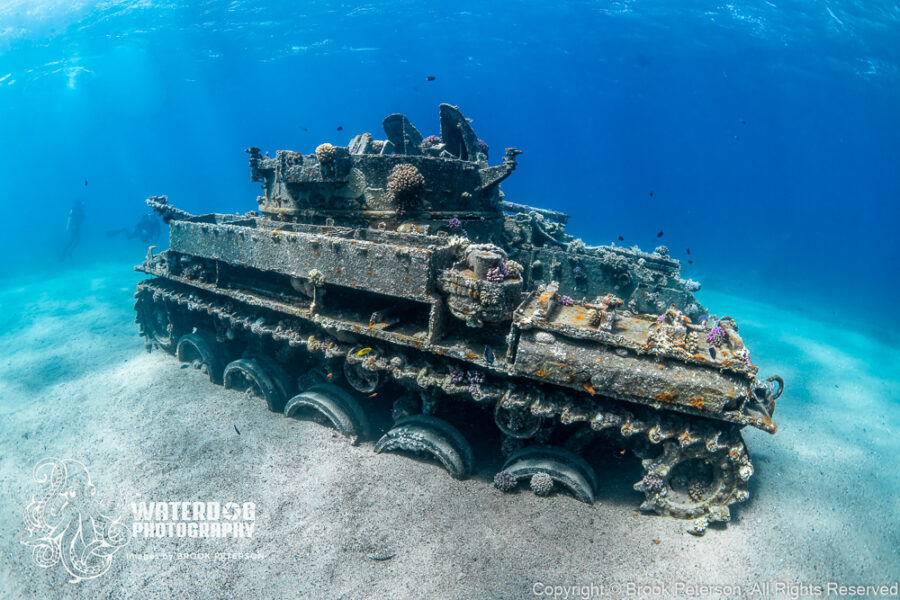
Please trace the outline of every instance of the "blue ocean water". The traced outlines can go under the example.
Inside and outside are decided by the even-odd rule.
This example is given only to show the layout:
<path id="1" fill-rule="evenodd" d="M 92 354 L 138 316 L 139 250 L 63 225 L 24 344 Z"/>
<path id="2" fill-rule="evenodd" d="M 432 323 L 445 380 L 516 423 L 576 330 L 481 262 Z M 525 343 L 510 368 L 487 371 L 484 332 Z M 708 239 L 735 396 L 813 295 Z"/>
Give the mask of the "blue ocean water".
<path id="1" fill-rule="evenodd" d="M 143 198 L 166 193 L 173 203 L 193 212 L 253 210 L 258 188 L 250 183 L 243 148 L 311 150 L 322 141 L 344 144 L 357 132 L 379 133 L 382 117 L 404 111 L 425 135 L 437 132 L 437 104 L 458 104 L 497 158 L 506 146 L 523 149 L 519 170 L 503 186 L 509 200 L 563 210 L 573 215 L 570 232 L 595 244 L 623 240 L 649 250 L 662 243 L 684 262 L 684 274 L 717 289 L 801 307 L 842 323 L 877 325 L 894 314 L 900 295 L 898 278 L 900 165 L 900 9 L 895 2 L 653 2 L 360 3 L 268 1 L 102 1 L 12 0 L 0 5 L 0 102 L 4 116 L 0 163 L 7 223 L 0 244 L 4 272 L 56 269 L 69 207 L 77 197 L 86 202 L 85 238 L 74 256 L 80 262 L 113 255 L 141 257 L 140 243 L 106 239 L 103 230 L 131 225 L 144 213 Z"/>
<path id="2" fill-rule="evenodd" d="M 244 480 L 284 526 L 265 540 L 264 551 L 310 547 L 334 563 L 275 562 L 276 568 L 228 567 L 228 578 L 208 584 L 199 566 L 126 567 L 104 580 L 123 590 L 147 588 L 148 595 L 192 594 L 197 580 L 246 598 L 275 597 L 339 578 L 334 565 L 373 567 L 348 590 L 397 597 L 401 577 L 425 579 L 446 596 L 459 597 L 472 578 L 498 597 L 524 597 L 530 577 L 619 573 L 703 581 L 713 573 L 729 581 L 756 581 L 762 574 L 787 581 L 891 582 L 899 571 L 900 474 L 892 467 L 900 450 L 900 335 L 893 326 L 900 297 L 900 3 L 883 0 L 831 0 L 535 2 L 358 2 L 267 0 L 0 0 L 0 173 L 3 183 L 0 199 L 0 428 L 9 447 L 0 452 L 3 504 L 23 503 L 32 493 L 29 469 L 45 455 L 83 458 L 106 484 L 132 480 L 139 492 L 166 498 L 173 486 L 193 498 Z M 440 102 L 459 105 L 497 164 L 507 146 L 523 150 L 516 172 L 502 184 L 507 200 L 569 212 L 569 232 L 592 244 L 666 246 L 683 264 L 682 275 L 704 284 L 697 297 L 715 313 L 734 315 L 762 376 L 779 373 L 788 383 L 775 415 L 778 435 L 744 430 L 756 467 L 749 504 L 734 511 L 734 522 L 698 542 L 664 519 L 630 521 L 639 502 L 628 482 L 613 482 L 621 497 L 596 502 L 613 510 L 573 542 L 560 533 L 583 516 L 569 505 L 552 519 L 543 507 L 497 510 L 489 483 L 420 518 L 406 511 L 424 492 L 391 496 L 369 461 L 331 463 L 323 440 L 270 419 L 253 421 L 237 402 L 224 413 L 212 409 L 223 392 L 158 352 L 146 357 L 130 305 L 146 243 L 105 232 L 133 226 L 146 212 L 145 197 L 165 193 L 172 204 L 193 213 L 253 211 L 260 186 L 251 182 L 244 148 L 311 150 L 324 141 L 345 145 L 356 133 L 380 134 L 384 116 L 403 111 L 424 135 L 437 134 Z M 321 537 L 288 517 L 296 499 L 297 473 L 315 465 L 349 464 L 371 495 L 331 523 L 311 510 L 306 524 L 322 519 Z M 65 576 L 39 571 L 13 535 L 0 536 L 0 589 L 22 597 L 57 597 Z M 398 561 L 379 563 L 345 550 L 366 514 L 400 534 Z M 142 470 L 148 456 L 165 458 L 177 451 L 194 462 L 181 489 L 175 472 Z M 83 236 L 64 262 L 67 217 L 76 201 L 84 204 Z M 263 461 L 294 444 L 304 454 L 276 477 Z M 311 499 L 348 483 L 304 487 Z M 19 514 L 2 522 L 7 532 L 22 529 Z"/>

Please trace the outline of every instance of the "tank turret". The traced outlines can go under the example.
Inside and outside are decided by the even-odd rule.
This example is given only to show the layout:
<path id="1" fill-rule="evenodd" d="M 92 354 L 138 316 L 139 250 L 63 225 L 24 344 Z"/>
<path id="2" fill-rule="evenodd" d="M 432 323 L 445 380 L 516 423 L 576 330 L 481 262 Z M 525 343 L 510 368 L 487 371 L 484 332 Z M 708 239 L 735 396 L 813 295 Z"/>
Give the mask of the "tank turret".
<path id="1" fill-rule="evenodd" d="M 264 184 L 264 195 L 258 198 L 260 212 L 273 221 L 375 228 L 412 231 L 428 234 L 451 230 L 453 225 L 465 230 L 470 239 L 481 241 L 499 241 L 504 222 L 500 201 L 499 184 L 515 170 L 517 150 L 508 148 L 500 166 L 488 166 L 486 151 L 482 150 L 470 125 L 456 107 L 444 104 L 440 108 L 442 141 L 424 139 L 404 115 L 394 114 L 383 120 L 386 140 L 376 140 L 368 133 L 355 136 L 346 147 L 322 143 L 312 154 L 279 150 L 274 158 L 263 157 L 258 148 L 249 148 L 251 179 Z"/>

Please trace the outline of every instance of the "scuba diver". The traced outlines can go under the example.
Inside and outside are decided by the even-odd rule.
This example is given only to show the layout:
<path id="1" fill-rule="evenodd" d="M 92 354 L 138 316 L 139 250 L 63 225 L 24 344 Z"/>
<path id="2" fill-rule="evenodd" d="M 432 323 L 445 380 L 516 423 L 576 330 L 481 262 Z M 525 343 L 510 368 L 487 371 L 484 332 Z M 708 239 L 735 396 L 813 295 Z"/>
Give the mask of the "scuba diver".
<path id="1" fill-rule="evenodd" d="M 67 259 L 72 259 L 74 250 L 80 241 L 82 228 L 85 217 L 85 208 L 83 199 L 76 199 L 73 203 L 68 215 L 66 229 L 68 233 L 68 239 L 61 253 L 59 261 L 63 261 Z"/>
<path id="2" fill-rule="evenodd" d="M 126 228 L 107 231 L 107 237 L 112 237 L 119 234 L 124 233 L 127 239 L 133 239 L 139 237 L 144 244 L 148 245 L 154 242 L 158 239 L 160 232 L 160 227 L 159 220 L 151 213 L 147 213 L 138 221 L 133 230 L 130 231 Z"/>

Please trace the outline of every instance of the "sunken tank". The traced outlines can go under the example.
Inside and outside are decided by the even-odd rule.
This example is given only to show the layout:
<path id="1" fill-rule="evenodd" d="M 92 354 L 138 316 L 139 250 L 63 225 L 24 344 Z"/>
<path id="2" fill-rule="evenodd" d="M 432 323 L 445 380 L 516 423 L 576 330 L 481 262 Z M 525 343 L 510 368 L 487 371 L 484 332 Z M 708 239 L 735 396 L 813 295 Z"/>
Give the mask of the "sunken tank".
<path id="1" fill-rule="evenodd" d="M 527 486 L 542 496 L 560 491 L 592 504 L 599 489 L 592 461 L 612 444 L 640 457 L 644 475 L 633 487 L 644 495 L 642 510 L 692 520 L 689 531 L 702 535 L 711 521 L 729 521 L 731 504 L 746 501 L 753 468 L 740 431 L 747 425 L 775 433 L 772 412 L 784 385 L 777 375 L 761 381 L 732 318 L 709 316 L 693 295 L 700 285 L 679 278 L 680 266 L 662 247 L 651 253 L 611 246 L 591 247 L 565 234 L 566 214 L 505 202 L 499 184 L 516 169 L 518 149 L 507 149 L 499 165 L 488 166 L 488 148 L 455 106 L 440 105 L 440 136 L 423 137 L 403 114 L 384 119 L 385 140 L 357 134 L 346 148 L 323 143 L 311 154 L 278 150 L 274 158 L 249 148 L 251 178 L 264 186 L 256 210 L 240 215 L 191 215 L 170 205 L 164 196 L 146 200 L 170 227 L 170 248 L 156 255 L 152 247 L 139 269 L 152 277 L 137 285 L 136 319 L 149 347 L 159 348 L 207 372 L 211 381 L 262 398 L 271 411 L 330 424 L 353 443 L 372 440 L 376 452 L 397 451 L 429 457 L 456 477 L 483 476 L 495 464 L 494 486 L 506 492 Z M 480 459 L 477 464 L 470 440 L 477 440 Z"/>

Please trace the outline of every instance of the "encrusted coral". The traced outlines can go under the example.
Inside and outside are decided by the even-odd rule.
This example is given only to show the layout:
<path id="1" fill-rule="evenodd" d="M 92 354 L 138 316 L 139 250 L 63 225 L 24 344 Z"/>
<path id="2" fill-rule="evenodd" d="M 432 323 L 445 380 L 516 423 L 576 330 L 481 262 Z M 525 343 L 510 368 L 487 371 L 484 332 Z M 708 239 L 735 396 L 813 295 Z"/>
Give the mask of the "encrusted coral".
<path id="1" fill-rule="evenodd" d="M 479 295 L 479 303 L 483 306 L 494 306 L 500 303 L 503 297 L 501 292 L 499 290 L 484 288 Z"/>
<path id="2" fill-rule="evenodd" d="M 690 332 L 686 339 L 685 344 L 685 349 L 692 354 L 697 353 L 699 341 L 696 332 Z"/>
<path id="3" fill-rule="evenodd" d="M 581 266 L 575 266 L 573 269 L 573 276 L 576 281 L 582 282 L 587 280 L 587 276 L 584 270 Z"/>
<path id="4" fill-rule="evenodd" d="M 319 287 L 323 286 L 326 280 L 326 275 L 317 269 L 313 269 L 308 272 L 308 278 L 312 283 L 315 287 Z"/>
<path id="5" fill-rule="evenodd" d="M 409 209 L 414 207 L 422 194 L 425 190 L 425 178 L 415 166 L 410 164 L 398 164 L 392 170 L 387 180 L 387 187 L 389 192 L 398 204 L 401 210 Z"/>
<path id="6" fill-rule="evenodd" d="M 551 476 L 544 472 L 538 472 L 531 476 L 530 485 L 531 489 L 537 496 L 548 496 L 553 490 L 554 486 L 554 482 Z"/>
<path id="7" fill-rule="evenodd" d="M 705 483 L 698 479 L 693 479 L 688 486 L 688 497 L 695 502 L 702 500 L 707 491 L 707 487 Z"/>
<path id="8" fill-rule="evenodd" d="M 499 472 L 494 476 L 493 483 L 496 488 L 504 492 L 508 492 L 515 488 L 518 482 L 515 476 L 508 471 L 504 470 Z"/>
<path id="9" fill-rule="evenodd" d="M 611 270 L 618 272 L 627 271 L 629 267 L 629 263 L 628 259 L 621 255 L 604 249 L 600 249 L 601 258 L 600 259 L 602 264 Z"/>
<path id="10" fill-rule="evenodd" d="M 468 390 L 470 393 L 475 391 L 475 387 L 485 382 L 485 378 L 482 372 L 472 370 L 466 373 L 466 378 L 469 384 Z"/>
<path id="11" fill-rule="evenodd" d="M 451 382 L 455 384 L 461 384 L 465 379 L 466 375 L 464 371 L 456 367 L 451 367 L 450 372 Z"/>
<path id="12" fill-rule="evenodd" d="M 570 252 L 575 253 L 582 253 L 586 252 L 587 247 L 583 240 L 578 238 L 568 243 L 567 248 Z"/>
<path id="13" fill-rule="evenodd" d="M 651 493 L 656 493 L 662 491 L 665 486 L 664 480 L 659 476 L 652 473 L 648 473 L 642 478 L 642 483 L 645 490 Z"/>
<path id="14" fill-rule="evenodd" d="M 717 325 L 717 326 L 710 330 L 706 338 L 707 343 L 715 347 L 719 347 L 728 340 L 728 336 L 723 327 Z"/>
<path id="15" fill-rule="evenodd" d="M 498 266 L 488 269 L 486 275 L 486 279 L 491 282 L 498 283 L 504 281 L 509 274 L 509 271 L 505 261 L 501 261 Z"/>
<path id="16" fill-rule="evenodd" d="M 320 164 L 325 164 L 329 163 L 334 159 L 335 149 L 333 145 L 327 142 L 318 146 L 315 151 L 318 160 Z"/>
<path id="17" fill-rule="evenodd" d="M 357 168 L 352 168 L 349 173 L 347 179 L 347 183 L 343 186 L 338 188 L 334 191 L 334 195 L 341 198 L 354 199 L 359 198 L 365 192 L 366 184 L 366 180 L 365 176 L 361 170 Z"/>

